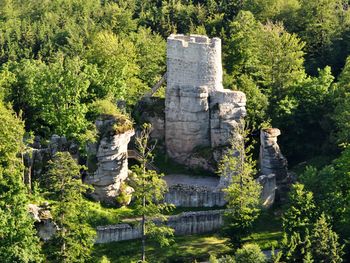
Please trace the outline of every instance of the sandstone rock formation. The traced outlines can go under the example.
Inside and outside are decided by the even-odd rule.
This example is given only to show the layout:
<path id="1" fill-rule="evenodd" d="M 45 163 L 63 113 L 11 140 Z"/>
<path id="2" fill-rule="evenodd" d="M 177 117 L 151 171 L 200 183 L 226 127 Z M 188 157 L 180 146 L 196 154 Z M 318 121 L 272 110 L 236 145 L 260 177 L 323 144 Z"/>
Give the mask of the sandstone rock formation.
<path id="1" fill-rule="evenodd" d="M 165 140 L 168 155 L 178 162 L 186 164 L 190 164 L 191 156 L 198 147 L 210 147 L 212 151 L 223 146 L 227 146 L 232 136 L 238 136 L 237 129 L 246 113 L 245 106 L 246 102 L 246 98 L 244 93 L 237 91 L 225 90 L 222 85 L 221 44 L 221 40 L 218 38 L 211 39 L 205 36 L 193 35 L 188 36 L 180 35 L 172 35 L 168 38 L 167 45 L 167 83 L 165 105 Z"/>
<path id="2" fill-rule="evenodd" d="M 277 182 L 282 181 L 287 178 L 288 174 L 287 165 L 287 160 L 282 154 L 278 144 L 277 143 L 277 138 L 281 133 L 279 129 L 275 128 L 271 128 L 267 129 L 262 129 L 260 135 L 261 142 L 260 151 L 260 169 L 262 175 L 266 175 L 275 174 Z"/>
<path id="3" fill-rule="evenodd" d="M 275 200 L 276 190 L 276 176 L 273 174 L 269 174 L 271 175 L 262 175 L 257 178 L 257 180 L 262 186 L 262 190 L 260 198 L 261 200 L 262 205 L 264 208 L 268 208 L 272 206 Z"/>
<path id="4" fill-rule="evenodd" d="M 96 120 L 96 126 L 100 134 L 100 138 L 99 142 L 88 146 L 88 151 L 89 155 L 88 162 L 89 173 L 85 180 L 85 182 L 94 186 L 94 191 L 91 196 L 96 200 L 114 204 L 122 182 L 128 177 L 128 170 L 127 149 L 130 139 L 134 134 L 134 130 L 130 129 L 117 134 L 113 129 L 117 121 L 115 118 L 111 117 L 104 120 Z"/>
<path id="5" fill-rule="evenodd" d="M 51 239 L 58 229 L 58 227 L 53 220 L 51 213 L 47 204 L 40 206 L 33 204 L 29 204 L 28 206 L 28 210 L 30 214 L 33 218 L 35 222 L 35 226 L 37 230 L 37 232 L 39 236 L 43 241 L 47 241 Z"/>

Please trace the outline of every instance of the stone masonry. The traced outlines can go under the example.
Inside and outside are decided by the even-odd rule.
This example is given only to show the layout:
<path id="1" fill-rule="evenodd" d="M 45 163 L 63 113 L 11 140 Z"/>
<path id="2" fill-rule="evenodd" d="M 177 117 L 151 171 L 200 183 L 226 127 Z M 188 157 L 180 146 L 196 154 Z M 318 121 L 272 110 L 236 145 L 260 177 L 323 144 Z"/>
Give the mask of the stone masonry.
<path id="1" fill-rule="evenodd" d="M 168 156 L 181 163 L 186 163 L 195 149 L 199 147 L 209 147 L 214 150 L 222 146 L 227 146 L 231 137 L 237 135 L 237 127 L 242 123 L 241 121 L 246 114 L 245 103 L 246 105 L 246 98 L 244 93 L 237 91 L 233 91 L 224 89 L 222 84 L 221 41 L 219 38 L 209 38 L 205 36 L 195 35 L 186 36 L 182 35 L 171 35 L 167 41 L 167 84 L 165 106 L 165 139 Z"/>

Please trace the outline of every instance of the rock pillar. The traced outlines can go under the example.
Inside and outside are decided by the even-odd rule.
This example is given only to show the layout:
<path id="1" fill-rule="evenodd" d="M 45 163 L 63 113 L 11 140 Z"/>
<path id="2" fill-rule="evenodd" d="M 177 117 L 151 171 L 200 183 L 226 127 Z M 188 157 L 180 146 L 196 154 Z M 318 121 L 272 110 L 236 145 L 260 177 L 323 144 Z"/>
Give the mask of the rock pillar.
<path id="1" fill-rule="evenodd" d="M 260 164 L 261 174 L 265 175 L 276 174 L 276 181 L 281 181 L 285 179 L 288 175 L 287 166 L 287 160 L 282 154 L 278 144 L 277 143 L 277 138 L 281 133 L 279 129 L 275 128 L 271 128 L 267 129 L 262 129 L 260 135 L 261 142 L 260 151 Z"/>
<path id="2" fill-rule="evenodd" d="M 88 156 L 89 154 L 88 162 L 89 174 L 85 180 L 85 182 L 94 186 L 94 191 L 92 197 L 96 200 L 112 204 L 116 202 L 115 198 L 119 194 L 119 190 L 122 182 L 128 177 L 127 147 L 131 137 L 134 135 L 134 130 L 128 130 L 122 133 L 106 132 L 107 131 L 111 131 L 115 122 L 113 119 L 96 121 L 96 125 L 100 133 L 100 140 L 98 144 L 90 145 L 88 148 Z"/>

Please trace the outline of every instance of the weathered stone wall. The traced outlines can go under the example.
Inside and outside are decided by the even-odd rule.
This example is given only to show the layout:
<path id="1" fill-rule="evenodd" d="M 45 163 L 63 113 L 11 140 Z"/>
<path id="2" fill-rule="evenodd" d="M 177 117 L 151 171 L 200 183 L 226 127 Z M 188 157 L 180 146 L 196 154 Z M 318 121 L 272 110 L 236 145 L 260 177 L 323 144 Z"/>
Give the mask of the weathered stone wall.
<path id="1" fill-rule="evenodd" d="M 85 180 L 85 182 L 94 186 L 94 191 L 91 196 L 96 200 L 114 204 L 116 201 L 115 199 L 118 194 L 121 183 L 128 177 L 128 170 L 127 149 L 130 139 L 134 134 L 134 130 L 129 130 L 123 133 L 116 134 L 104 133 L 103 132 L 113 126 L 114 122 L 110 120 L 106 120 L 104 121 L 96 121 L 96 125 L 101 133 L 101 138 L 98 144 L 90 145 L 88 151 L 90 156 L 97 157 L 93 161 L 97 167 L 95 171 L 90 170 L 88 175 Z M 89 162 L 87 166 L 91 166 Z"/>
<path id="2" fill-rule="evenodd" d="M 242 120 L 246 113 L 245 104 L 246 106 L 246 97 L 243 92 L 227 90 L 221 90 L 223 91 L 218 91 L 212 94 L 210 98 L 210 129 L 211 147 L 214 148 L 222 146 L 227 146 L 232 138 L 233 137 L 237 137 L 238 140 L 240 140 L 240 133 L 242 124 Z"/>
<path id="3" fill-rule="evenodd" d="M 175 230 L 175 235 L 189 235 L 210 232 L 217 230 L 223 225 L 223 216 L 224 210 L 214 210 L 210 211 L 188 212 L 174 216 L 171 216 L 168 218 L 167 225 Z M 97 227 L 97 236 L 96 243 L 107 243 L 115 241 L 120 241 L 141 238 L 141 227 L 137 224 L 133 226 L 128 224 L 119 224 L 117 225 L 103 226 Z"/>
<path id="4" fill-rule="evenodd" d="M 209 135 L 209 115 L 208 94 L 208 90 L 206 86 L 199 87 L 193 86 L 177 86 L 167 89 L 166 96 L 166 121 L 165 125 L 166 129 L 166 145 L 168 154 L 177 161 L 183 162 L 190 153 L 198 146 L 210 146 Z"/>
<path id="5" fill-rule="evenodd" d="M 246 102 L 246 98 L 244 93 L 238 91 L 224 90 L 222 84 L 221 45 L 221 40 L 218 38 L 211 39 L 205 36 L 193 35 L 188 36 L 180 35 L 172 35 L 168 38 L 167 47 L 167 83 L 165 105 L 165 135 L 167 152 L 170 157 L 183 164 L 190 165 L 191 155 L 196 148 L 201 147 L 211 147 L 214 152 L 215 148 L 228 145 L 231 138 L 237 136 L 238 127 L 241 125 L 241 121 L 246 114 L 245 106 Z"/>
<path id="6" fill-rule="evenodd" d="M 225 206 L 226 202 L 224 198 L 224 194 L 221 190 L 216 191 L 202 186 L 202 187 L 194 185 L 193 186 L 181 185 L 177 185 L 170 187 L 168 191 L 165 195 L 165 203 L 173 204 L 178 207 L 216 207 L 216 206 L 220 207 Z"/>
<path id="7" fill-rule="evenodd" d="M 217 38 L 213 38 L 211 39 L 206 36 L 194 35 L 186 36 L 178 34 L 169 36 L 167 42 L 167 91 L 177 87 L 186 86 L 198 87 L 203 86 L 208 86 L 208 91 L 223 90 L 222 81 L 221 47 L 221 39 Z"/>

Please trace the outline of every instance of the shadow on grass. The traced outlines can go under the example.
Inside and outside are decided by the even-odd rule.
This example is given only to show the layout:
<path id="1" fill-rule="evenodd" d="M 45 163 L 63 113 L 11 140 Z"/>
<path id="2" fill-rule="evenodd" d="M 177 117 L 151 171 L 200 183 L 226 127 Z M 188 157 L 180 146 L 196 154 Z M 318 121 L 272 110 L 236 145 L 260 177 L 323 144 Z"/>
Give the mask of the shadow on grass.
<path id="1" fill-rule="evenodd" d="M 191 262 L 208 259 L 211 253 L 214 253 L 218 255 L 230 253 L 231 249 L 227 239 L 211 234 L 206 235 L 198 235 L 175 237 L 173 242 L 170 246 L 161 248 L 159 245 L 154 242 L 150 241 L 147 242 L 146 253 L 146 259 L 150 262 Z M 94 248 L 94 262 L 99 262 L 104 255 L 112 262 L 137 262 L 141 256 L 141 240 L 133 240 L 131 241 L 116 242 L 105 244 L 97 244 Z"/>

